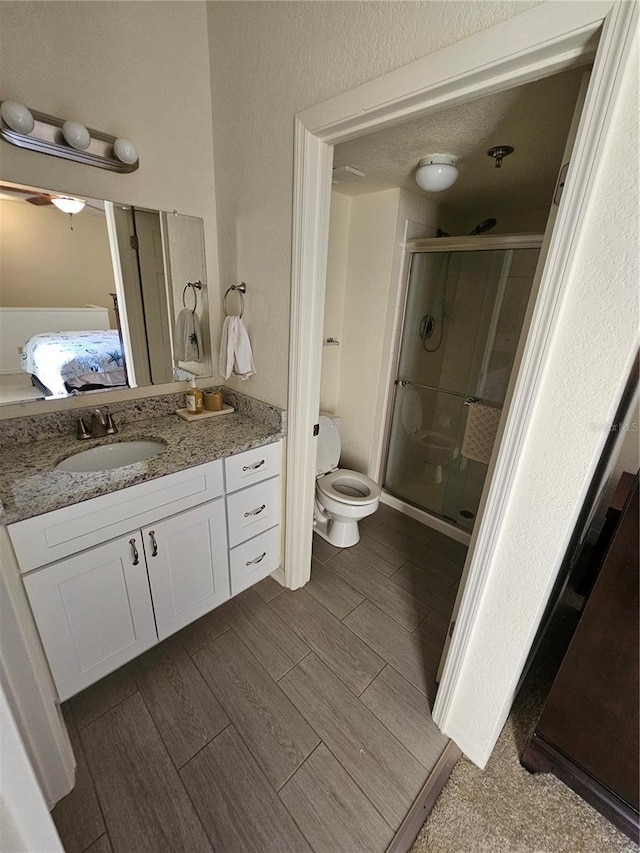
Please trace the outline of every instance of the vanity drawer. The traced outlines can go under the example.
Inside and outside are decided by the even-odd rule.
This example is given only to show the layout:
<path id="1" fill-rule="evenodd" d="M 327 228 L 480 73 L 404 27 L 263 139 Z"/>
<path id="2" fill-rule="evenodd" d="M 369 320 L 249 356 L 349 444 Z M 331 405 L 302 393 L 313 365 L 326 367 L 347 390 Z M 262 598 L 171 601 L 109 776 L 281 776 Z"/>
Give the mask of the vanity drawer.
<path id="1" fill-rule="evenodd" d="M 281 442 L 276 442 L 226 458 L 225 463 L 226 491 L 230 493 L 275 476 L 281 474 Z"/>
<path id="2" fill-rule="evenodd" d="M 279 476 L 226 497 L 229 540 L 229 547 L 232 548 L 250 538 L 255 536 L 280 523 L 280 509 L 281 487 Z"/>
<path id="3" fill-rule="evenodd" d="M 17 558 L 23 573 L 79 552 L 138 528 L 223 495 L 223 461 L 217 460 L 123 489 L 10 525 L 8 529 Z"/>
<path id="4" fill-rule="evenodd" d="M 280 564 L 280 526 L 278 525 L 269 530 L 241 544 L 230 550 L 230 568 L 231 594 L 235 595 L 253 585 L 277 569 Z"/>

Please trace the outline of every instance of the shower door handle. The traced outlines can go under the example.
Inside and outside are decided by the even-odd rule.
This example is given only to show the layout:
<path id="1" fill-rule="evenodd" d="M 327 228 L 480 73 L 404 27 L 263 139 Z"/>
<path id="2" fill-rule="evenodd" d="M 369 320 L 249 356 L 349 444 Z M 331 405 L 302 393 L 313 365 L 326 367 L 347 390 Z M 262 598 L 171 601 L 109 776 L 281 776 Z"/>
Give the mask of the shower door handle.
<path id="1" fill-rule="evenodd" d="M 397 386 L 404 387 L 409 384 L 408 380 L 400 380 L 396 379 L 394 384 Z"/>

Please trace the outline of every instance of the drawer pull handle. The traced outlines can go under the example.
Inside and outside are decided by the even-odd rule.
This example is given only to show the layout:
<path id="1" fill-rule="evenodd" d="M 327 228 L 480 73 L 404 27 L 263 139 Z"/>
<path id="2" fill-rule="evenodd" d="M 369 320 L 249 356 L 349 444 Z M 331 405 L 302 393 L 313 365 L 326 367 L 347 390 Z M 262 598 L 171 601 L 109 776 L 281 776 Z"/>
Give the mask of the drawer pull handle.
<path id="1" fill-rule="evenodd" d="M 243 466 L 242 470 L 245 472 L 249 470 L 254 470 L 259 468 L 263 465 L 264 465 L 266 460 L 264 459 L 259 460 L 261 461 L 251 464 L 252 465 Z"/>
<path id="2" fill-rule="evenodd" d="M 139 561 L 139 555 L 138 551 L 136 547 L 136 542 L 135 538 L 131 538 L 128 543 L 132 546 L 133 554 L 133 566 L 138 565 Z"/>
<path id="3" fill-rule="evenodd" d="M 244 513 L 244 517 L 246 518 L 250 516 L 254 516 L 260 514 L 266 507 L 267 506 L 264 504 L 260 506 L 260 507 L 250 511 Z"/>
<path id="4" fill-rule="evenodd" d="M 252 560 L 246 562 L 246 567 L 260 563 L 263 560 L 267 554 L 267 552 L 263 552 L 260 556 Z"/>
<path id="5" fill-rule="evenodd" d="M 156 557 L 158 553 L 158 546 L 157 541 L 155 537 L 155 531 L 151 530 L 149 533 L 153 548 L 151 556 Z"/>

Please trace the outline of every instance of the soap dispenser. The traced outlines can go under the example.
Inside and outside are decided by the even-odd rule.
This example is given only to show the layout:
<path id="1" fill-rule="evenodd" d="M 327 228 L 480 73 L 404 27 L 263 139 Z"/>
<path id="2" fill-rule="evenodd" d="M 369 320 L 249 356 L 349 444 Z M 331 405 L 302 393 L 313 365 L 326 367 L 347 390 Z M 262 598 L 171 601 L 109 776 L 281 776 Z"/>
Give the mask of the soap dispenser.
<path id="1" fill-rule="evenodd" d="M 186 406 L 188 414 L 195 415 L 203 413 L 203 392 L 196 387 L 196 382 L 195 377 L 192 377 L 189 387 L 186 392 Z"/>

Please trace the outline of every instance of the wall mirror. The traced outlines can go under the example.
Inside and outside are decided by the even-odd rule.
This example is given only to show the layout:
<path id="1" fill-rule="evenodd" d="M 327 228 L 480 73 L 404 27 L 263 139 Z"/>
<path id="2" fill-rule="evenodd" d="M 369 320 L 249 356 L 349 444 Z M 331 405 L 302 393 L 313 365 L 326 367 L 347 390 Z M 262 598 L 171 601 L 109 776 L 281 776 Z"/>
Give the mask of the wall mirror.
<path id="1" fill-rule="evenodd" d="M 0 181 L 0 405 L 126 389 L 212 375 L 212 365 L 203 221 L 199 218 L 35 188 Z M 65 204 L 65 198 L 84 202 L 80 211 L 76 206 Z"/>

